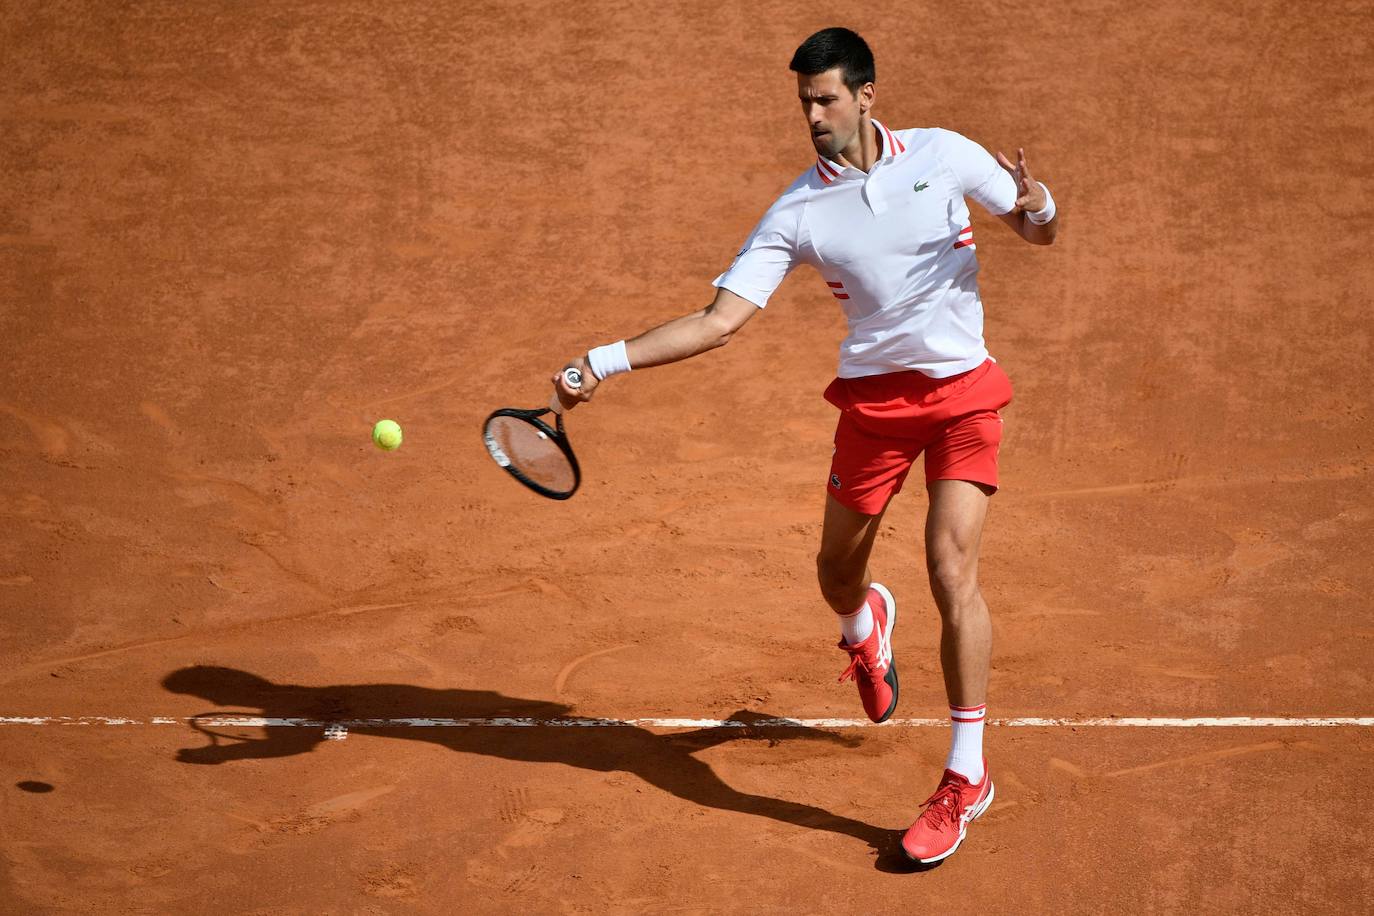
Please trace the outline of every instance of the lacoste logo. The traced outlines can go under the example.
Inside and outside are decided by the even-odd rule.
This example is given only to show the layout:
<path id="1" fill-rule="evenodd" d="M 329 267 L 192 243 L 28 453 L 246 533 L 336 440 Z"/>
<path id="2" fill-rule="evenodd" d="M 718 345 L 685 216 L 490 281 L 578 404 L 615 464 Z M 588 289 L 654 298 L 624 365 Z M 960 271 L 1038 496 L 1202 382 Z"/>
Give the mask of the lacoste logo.
<path id="1" fill-rule="evenodd" d="M 913 191 L 918 193 L 924 190 L 929 186 L 927 182 L 922 181 L 917 183 L 913 187 Z"/>

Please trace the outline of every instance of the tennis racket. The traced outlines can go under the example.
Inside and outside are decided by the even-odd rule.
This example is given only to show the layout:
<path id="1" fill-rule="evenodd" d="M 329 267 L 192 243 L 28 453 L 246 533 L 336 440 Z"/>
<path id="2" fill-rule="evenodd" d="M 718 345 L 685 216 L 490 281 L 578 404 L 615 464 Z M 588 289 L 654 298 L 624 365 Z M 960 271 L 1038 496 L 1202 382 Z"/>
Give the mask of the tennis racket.
<path id="1" fill-rule="evenodd" d="M 548 408 L 539 409 L 501 408 L 488 415 L 483 427 L 483 440 L 491 457 L 519 482 L 540 495 L 553 499 L 566 500 L 574 494 L 580 485 L 580 467 L 566 436 L 563 417 L 564 409 L 555 391 Z M 568 367 L 562 375 L 569 388 L 581 388 L 582 378 L 579 369 Z M 555 425 L 551 426 L 542 418 L 551 413 L 555 415 Z"/>

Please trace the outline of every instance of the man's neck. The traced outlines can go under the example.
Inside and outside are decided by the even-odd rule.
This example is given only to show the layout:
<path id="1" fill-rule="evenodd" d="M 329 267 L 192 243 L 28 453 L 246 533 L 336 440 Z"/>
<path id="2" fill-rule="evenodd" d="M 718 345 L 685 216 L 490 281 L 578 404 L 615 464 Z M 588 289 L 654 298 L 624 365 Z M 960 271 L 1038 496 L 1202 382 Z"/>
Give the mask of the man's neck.
<path id="1" fill-rule="evenodd" d="M 881 146 L 881 140 L 869 114 L 865 113 L 861 117 L 861 124 L 854 141 L 835 158 L 838 163 L 868 173 L 879 157 Z"/>

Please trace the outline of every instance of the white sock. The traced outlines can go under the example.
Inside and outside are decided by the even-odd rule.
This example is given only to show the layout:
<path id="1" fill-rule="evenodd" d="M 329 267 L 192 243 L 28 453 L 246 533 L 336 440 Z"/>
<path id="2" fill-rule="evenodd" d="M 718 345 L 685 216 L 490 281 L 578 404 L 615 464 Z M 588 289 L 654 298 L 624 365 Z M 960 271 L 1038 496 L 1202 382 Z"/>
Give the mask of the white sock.
<path id="1" fill-rule="evenodd" d="M 945 767 L 967 778 L 975 786 L 983 780 L 984 771 L 982 741 L 986 711 L 986 703 L 975 707 L 950 707 L 953 734 L 950 748 Z"/>
<path id="2" fill-rule="evenodd" d="M 864 603 L 858 610 L 848 615 L 839 615 L 844 641 L 851 646 L 859 645 L 868 639 L 874 628 L 874 617 L 866 598 Z"/>

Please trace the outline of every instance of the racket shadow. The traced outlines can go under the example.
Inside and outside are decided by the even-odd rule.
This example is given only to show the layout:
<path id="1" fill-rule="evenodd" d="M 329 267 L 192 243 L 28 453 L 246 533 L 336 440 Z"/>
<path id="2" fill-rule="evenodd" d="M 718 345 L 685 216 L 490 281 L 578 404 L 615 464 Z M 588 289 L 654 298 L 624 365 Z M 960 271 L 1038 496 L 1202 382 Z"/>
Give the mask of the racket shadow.
<path id="1" fill-rule="evenodd" d="M 457 751 L 531 763 L 558 763 L 601 772 L 626 772 L 667 793 L 704 807 L 747 814 L 859 839 L 878 853 L 878 867 L 886 871 L 898 834 L 809 804 L 740 791 L 721 780 L 709 765 L 693 756 L 698 751 L 734 740 L 764 738 L 772 746 L 785 741 L 810 741 L 853 747 L 861 741 L 819 729 L 758 725 L 767 715 L 742 710 L 731 717 L 743 726 L 659 735 L 638 726 L 592 727 L 348 727 L 349 734 L 426 741 Z M 402 684 L 337 685 L 318 687 L 277 684 L 246 671 L 216 666 L 192 666 L 172 672 L 161 683 L 170 692 L 198 697 L 224 708 L 220 714 L 320 720 L 386 719 L 421 715 L 430 718 L 558 718 L 573 721 L 596 721 L 568 715 L 570 708 L 564 704 L 508 697 L 492 691 L 427 688 Z M 239 760 L 286 757 L 309 752 L 326 740 L 321 727 L 266 727 L 255 737 L 219 741 L 178 751 L 177 759 L 186 764 L 217 765 Z"/>

